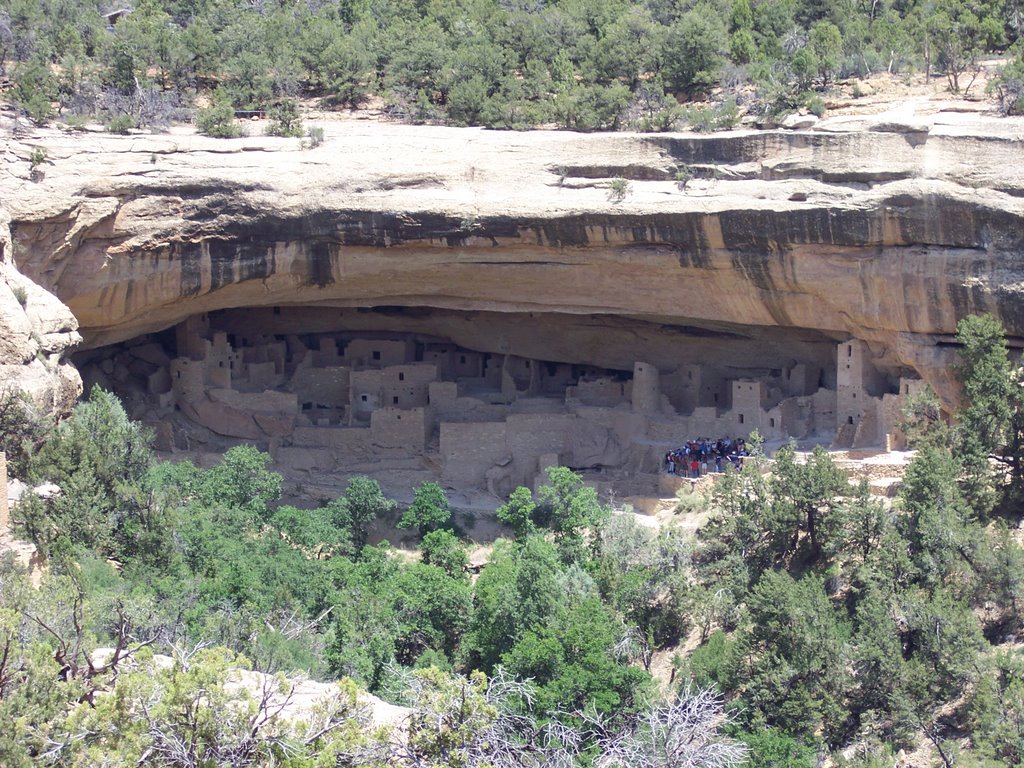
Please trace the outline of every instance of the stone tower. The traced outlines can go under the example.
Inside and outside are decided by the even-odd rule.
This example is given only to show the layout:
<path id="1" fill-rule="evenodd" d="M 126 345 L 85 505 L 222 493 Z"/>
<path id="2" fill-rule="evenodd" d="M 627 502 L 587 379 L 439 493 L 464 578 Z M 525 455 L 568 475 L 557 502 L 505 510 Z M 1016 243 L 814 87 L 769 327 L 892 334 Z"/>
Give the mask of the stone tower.
<path id="1" fill-rule="evenodd" d="M 634 366 L 632 389 L 632 410 L 641 413 L 656 413 L 660 411 L 661 396 L 660 385 L 660 373 L 656 367 L 648 363 L 637 361 Z"/>

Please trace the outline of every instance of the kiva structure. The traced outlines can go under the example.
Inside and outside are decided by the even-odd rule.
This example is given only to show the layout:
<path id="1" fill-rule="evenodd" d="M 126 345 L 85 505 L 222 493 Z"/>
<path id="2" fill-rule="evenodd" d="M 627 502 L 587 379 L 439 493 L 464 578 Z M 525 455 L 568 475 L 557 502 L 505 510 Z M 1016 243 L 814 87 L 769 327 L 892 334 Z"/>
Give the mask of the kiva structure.
<path id="1" fill-rule="evenodd" d="M 797 360 L 785 368 L 738 372 L 684 363 L 669 371 L 639 360 L 629 372 L 461 348 L 446 339 L 413 333 L 352 331 L 297 333 L 288 331 L 288 309 L 264 308 L 195 316 L 166 333 L 140 339 L 126 347 L 111 347 L 84 366 L 86 379 L 108 385 L 131 399 L 133 392 L 151 402 L 143 417 L 155 424 L 161 449 L 186 448 L 172 423 L 181 417 L 222 437 L 253 441 L 271 452 L 281 469 L 301 474 L 429 467 L 450 488 L 485 490 L 500 497 L 519 485 L 532 485 L 546 466 L 561 465 L 629 474 L 657 474 L 665 451 L 692 437 L 746 437 L 756 429 L 767 441 L 814 436 L 832 438 L 842 447 L 899 446 L 903 438 L 896 427 L 903 398 L 917 390 L 917 380 L 890 381 L 875 371 L 869 347 L 856 339 L 837 345 L 834 370 Z"/>

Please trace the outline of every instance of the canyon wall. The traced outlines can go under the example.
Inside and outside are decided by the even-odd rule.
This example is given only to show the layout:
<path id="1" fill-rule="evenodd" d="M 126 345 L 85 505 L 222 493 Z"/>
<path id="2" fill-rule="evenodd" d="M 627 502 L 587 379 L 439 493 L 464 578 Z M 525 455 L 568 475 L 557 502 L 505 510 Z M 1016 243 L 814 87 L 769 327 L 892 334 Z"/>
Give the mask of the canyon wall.
<path id="1" fill-rule="evenodd" d="M 68 412 L 81 393 L 82 385 L 78 371 L 67 361 L 67 355 L 80 340 L 74 315 L 58 299 L 18 271 L 15 264 L 8 215 L 0 208 L 0 397 L 17 392 L 26 393 L 41 411 L 59 414 Z M 4 485 L 0 483 L 1 506 L 7 502 Z"/>
<path id="2" fill-rule="evenodd" d="M 20 271 L 64 301 L 78 320 L 86 350 L 165 329 L 197 314 L 242 307 L 306 307 L 311 325 L 366 323 L 441 335 L 468 349 L 631 371 L 643 359 L 664 370 L 705 362 L 740 369 L 813 361 L 825 369 L 838 341 L 855 338 L 866 342 L 873 365 L 893 382 L 913 372 L 932 384 L 948 403 L 957 396 L 948 369 L 955 323 L 969 312 L 997 313 L 1016 342 L 1024 337 L 1024 128 L 1020 121 L 941 114 L 825 121 L 813 132 L 740 132 L 710 136 L 494 132 L 345 121 L 324 124 L 326 142 L 304 150 L 298 140 L 260 138 L 212 140 L 181 131 L 167 135 L 122 137 L 44 132 L 10 142 L 1 183 Z M 619 203 L 609 199 L 608 180 L 616 175 L 630 180 L 631 189 Z M 45 146 L 48 162 L 30 178 L 29 151 Z M 697 176 L 681 189 L 673 178 L 685 166 Z"/>

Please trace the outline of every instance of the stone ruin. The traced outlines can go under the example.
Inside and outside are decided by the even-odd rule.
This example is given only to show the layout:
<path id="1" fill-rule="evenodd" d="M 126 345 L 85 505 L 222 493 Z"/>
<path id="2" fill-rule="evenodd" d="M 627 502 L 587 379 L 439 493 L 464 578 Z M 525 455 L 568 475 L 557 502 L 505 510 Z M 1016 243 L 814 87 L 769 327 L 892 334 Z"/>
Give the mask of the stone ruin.
<path id="1" fill-rule="evenodd" d="M 90 352 L 78 362 L 88 383 L 101 383 L 122 395 L 133 413 L 156 428 L 158 450 L 193 450 L 183 419 L 229 441 L 250 441 L 271 453 L 279 470 L 292 477 L 385 473 L 402 468 L 425 469 L 449 488 L 504 497 L 517 485 L 536 486 L 546 466 L 562 465 L 620 478 L 657 477 L 666 451 L 696 437 L 746 437 L 756 429 L 767 441 L 814 438 L 841 448 L 902 447 L 905 440 L 898 427 L 902 402 L 923 385 L 918 379 L 889 380 L 875 369 L 868 344 L 853 339 L 836 345 L 834 372 L 807 361 L 738 377 L 714 366 L 684 363 L 669 371 L 638 360 L 630 372 L 463 348 L 443 338 L 416 333 L 352 331 L 301 333 L 283 331 L 282 307 L 224 311 L 192 317 L 168 331 Z"/>

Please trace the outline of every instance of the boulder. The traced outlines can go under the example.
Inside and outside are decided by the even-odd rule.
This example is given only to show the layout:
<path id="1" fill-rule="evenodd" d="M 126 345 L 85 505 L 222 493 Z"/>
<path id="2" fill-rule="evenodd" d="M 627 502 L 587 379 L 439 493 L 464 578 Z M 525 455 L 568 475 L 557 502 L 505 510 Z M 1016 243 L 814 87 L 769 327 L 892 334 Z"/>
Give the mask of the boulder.
<path id="1" fill-rule="evenodd" d="M 795 113 L 789 115 L 782 120 L 781 127 L 788 130 L 806 130 L 814 127 L 818 123 L 819 118 L 811 114 L 803 114 Z"/>

